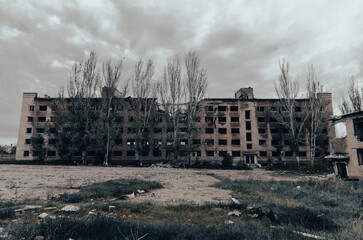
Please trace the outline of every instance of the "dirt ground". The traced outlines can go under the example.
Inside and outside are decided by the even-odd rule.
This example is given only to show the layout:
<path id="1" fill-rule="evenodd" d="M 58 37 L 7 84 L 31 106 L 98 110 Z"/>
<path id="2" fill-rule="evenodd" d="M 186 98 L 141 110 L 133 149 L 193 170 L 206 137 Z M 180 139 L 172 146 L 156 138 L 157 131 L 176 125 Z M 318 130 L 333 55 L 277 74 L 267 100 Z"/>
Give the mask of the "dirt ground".
<path id="1" fill-rule="evenodd" d="M 93 183 L 122 178 L 127 179 L 137 179 L 155 181 L 159 182 L 165 187 L 142 195 L 138 195 L 130 201 L 137 202 L 149 202 L 157 204 L 176 204 L 183 203 L 194 204 L 226 202 L 230 202 L 231 195 L 232 191 L 209 187 L 220 180 L 212 176 L 213 174 L 233 180 L 237 179 L 241 180 L 245 179 L 262 180 L 273 180 L 277 181 L 284 180 L 308 180 L 312 176 L 306 176 L 284 177 L 272 171 L 266 171 L 262 169 L 255 169 L 251 171 L 231 170 L 202 170 L 163 168 L 104 167 L 84 166 L 46 166 L 24 165 L 0 165 L 0 200 L 20 201 L 26 199 L 44 199 L 57 196 L 62 193 L 67 192 L 76 192 L 79 187 Z"/>

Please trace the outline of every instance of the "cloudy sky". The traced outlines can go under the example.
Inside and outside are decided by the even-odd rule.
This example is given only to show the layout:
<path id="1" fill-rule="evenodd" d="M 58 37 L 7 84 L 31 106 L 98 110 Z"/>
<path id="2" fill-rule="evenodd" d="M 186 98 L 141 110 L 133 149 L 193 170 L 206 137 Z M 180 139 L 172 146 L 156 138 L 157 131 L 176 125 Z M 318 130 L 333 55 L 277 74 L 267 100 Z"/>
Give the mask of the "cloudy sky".
<path id="1" fill-rule="evenodd" d="M 23 92 L 36 92 L 56 96 L 60 86 L 66 83 L 68 74 L 75 60 L 82 60 L 92 50 L 96 51 L 100 62 L 110 59 L 115 61 L 123 59 L 125 63 L 124 78 L 129 74 L 133 63 L 140 58 L 154 60 L 157 72 L 161 70 L 167 58 L 176 53 L 184 54 L 190 49 L 196 50 L 201 59 L 201 63 L 208 71 L 208 86 L 207 97 L 233 97 L 234 92 L 242 87 L 253 87 L 257 98 L 275 97 L 273 87 L 279 73 L 278 61 L 284 58 L 291 62 L 291 71 L 303 84 L 309 64 L 314 64 L 328 91 L 332 92 L 334 101 L 338 101 L 346 88 L 349 75 L 355 75 L 359 83 L 363 84 L 363 1 L 306 0 L 299 1 L 281 0 L 245 1 L 179 0 L 112 1 L 102 0 L 76 0 L 52 1 L 0 0 L 0 108 L 0 144 L 16 143 Z"/>

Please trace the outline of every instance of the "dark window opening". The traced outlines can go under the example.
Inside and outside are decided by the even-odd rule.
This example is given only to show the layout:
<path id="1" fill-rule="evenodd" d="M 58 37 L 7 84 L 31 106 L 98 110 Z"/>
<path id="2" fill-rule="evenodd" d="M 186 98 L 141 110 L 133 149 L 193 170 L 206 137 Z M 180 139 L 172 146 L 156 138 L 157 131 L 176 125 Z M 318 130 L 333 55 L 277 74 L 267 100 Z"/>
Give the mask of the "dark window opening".
<path id="1" fill-rule="evenodd" d="M 179 155 L 183 157 L 186 157 L 188 153 L 187 151 L 180 151 Z"/>
<path id="2" fill-rule="evenodd" d="M 23 155 L 24 157 L 28 157 L 29 155 L 29 151 L 24 151 Z"/>
<path id="3" fill-rule="evenodd" d="M 231 128 L 231 133 L 234 134 L 239 134 L 240 133 L 239 128 Z"/>
<path id="4" fill-rule="evenodd" d="M 182 133 L 186 133 L 187 132 L 187 128 L 179 128 L 179 131 Z"/>
<path id="5" fill-rule="evenodd" d="M 250 121 L 246 121 L 246 130 L 251 130 L 251 122 Z"/>
<path id="6" fill-rule="evenodd" d="M 206 151 L 206 156 L 211 157 L 215 156 L 214 155 L 214 151 Z"/>
<path id="7" fill-rule="evenodd" d="M 226 121 L 226 117 L 218 117 L 218 122 L 221 123 L 225 123 Z"/>
<path id="8" fill-rule="evenodd" d="M 267 157 L 267 151 L 260 151 L 259 153 L 260 157 Z"/>
<path id="9" fill-rule="evenodd" d="M 245 112 L 245 119 L 250 119 L 250 112 L 251 111 L 247 110 Z"/>
<path id="10" fill-rule="evenodd" d="M 117 157 L 122 156 L 122 151 L 114 151 L 113 154 L 116 158 Z"/>
<path id="11" fill-rule="evenodd" d="M 50 132 L 51 134 L 55 134 L 56 132 L 56 128 L 50 128 Z"/>
<path id="12" fill-rule="evenodd" d="M 26 145 L 31 144 L 31 140 L 29 139 L 25 139 L 25 143 Z"/>
<path id="13" fill-rule="evenodd" d="M 30 105 L 29 107 L 29 111 L 34 111 L 34 105 Z"/>
<path id="14" fill-rule="evenodd" d="M 192 145 L 200 145 L 201 144 L 201 140 L 199 139 L 193 139 L 192 143 L 194 144 Z"/>
<path id="15" fill-rule="evenodd" d="M 219 141 L 219 145 L 227 145 L 227 140 L 223 139 L 220 139 Z"/>
<path id="16" fill-rule="evenodd" d="M 218 106 L 218 111 L 226 111 L 227 109 L 227 107 L 225 106 Z"/>
<path id="17" fill-rule="evenodd" d="M 305 151 L 299 151 L 299 157 L 306 157 L 307 156 L 307 152 Z"/>
<path id="18" fill-rule="evenodd" d="M 214 133 L 214 129 L 212 128 L 205 128 L 205 133 L 208 134 L 213 134 Z"/>
<path id="19" fill-rule="evenodd" d="M 128 157 L 133 156 L 135 156 L 135 151 L 127 151 L 126 154 Z"/>
<path id="20" fill-rule="evenodd" d="M 239 146 L 240 146 L 240 139 L 232 139 L 232 145 Z"/>
<path id="21" fill-rule="evenodd" d="M 272 139 L 271 141 L 271 145 L 276 146 L 280 144 L 280 140 L 276 139 Z"/>
<path id="22" fill-rule="evenodd" d="M 196 151 L 192 153 L 192 156 L 196 156 L 200 157 L 201 155 L 201 151 Z"/>
<path id="23" fill-rule="evenodd" d="M 231 122 L 239 122 L 239 117 L 231 117 Z"/>
<path id="24" fill-rule="evenodd" d="M 205 117 L 205 122 L 210 124 L 214 122 L 213 117 Z"/>
<path id="25" fill-rule="evenodd" d="M 357 149 L 358 164 L 361 165 L 363 165 L 363 149 Z"/>
<path id="26" fill-rule="evenodd" d="M 93 157 L 91 156 L 96 156 L 96 151 L 87 151 L 87 156 Z"/>
<path id="27" fill-rule="evenodd" d="M 44 133 L 45 131 L 45 129 L 43 128 L 37 128 L 36 131 L 37 129 L 37 133 Z"/>
<path id="28" fill-rule="evenodd" d="M 205 111 L 213 111 L 214 110 L 213 106 L 205 106 Z"/>
<path id="29" fill-rule="evenodd" d="M 232 151 L 232 157 L 240 157 L 241 156 L 241 152 L 239 151 Z"/>
<path id="30" fill-rule="evenodd" d="M 133 139 L 127 139 L 127 145 L 134 145 L 135 144 L 135 140 Z"/>
<path id="31" fill-rule="evenodd" d="M 227 134 L 227 129 L 225 128 L 219 128 L 218 130 L 219 134 Z"/>
<path id="32" fill-rule="evenodd" d="M 254 155 L 245 155 L 245 160 L 247 164 L 254 164 L 255 163 L 255 159 Z"/>
<path id="33" fill-rule="evenodd" d="M 50 138 L 48 141 L 49 144 L 52 145 L 56 144 L 57 140 L 58 139 Z"/>
<path id="34" fill-rule="evenodd" d="M 363 141 L 363 118 L 359 118 L 361 119 L 355 119 L 353 120 L 354 130 L 354 135 L 358 137 L 356 138 L 360 141 Z"/>
<path id="35" fill-rule="evenodd" d="M 295 107 L 295 111 L 297 112 L 301 112 L 302 110 L 302 108 L 300 107 Z"/>
<path id="36" fill-rule="evenodd" d="M 258 131 L 259 134 L 265 134 L 266 133 L 266 129 L 264 128 L 259 128 Z"/>
<path id="37" fill-rule="evenodd" d="M 47 106 L 45 105 L 41 106 L 39 106 L 39 111 L 47 111 Z"/>
<path id="38" fill-rule="evenodd" d="M 227 151 L 219 151 L 219 156 L 223 156 L 227 155 Z"/>
<path id="39" fill-rule="evenodd" d="M 238 106 L 230 106 L 230 111 L 238 111 Z"/>
<path id="40" fill-rule="evenodd" d="M 46 122 L 46 117 L 38 117 L 38 122 Z"/>
<path id="41" fill-rule="evenodd" d="M 56 118 L 55 117 L 51 117 L 50 120 L 51 122 L 55 122 Z"/>
<path id="42" fill-rule="evenodd" d="M 259 145 L 262 146 L 266 146 L 267 144 L 266 140 L 259 140 Z"/>
<path id="43" fill-rule="evenodd" d="M 56 151 L 48 151 L 47 156 L 52 157 L 56 156 Z"/>
<path id="44" fill-rule="evenodd" d="M 270 111 L 277 111 L 279 109 L 277 107 L 273 106 L 271 106 L 270 109 Z"/>
<path id="45" fill-rule="evenodd" d="M 274 117 L 270 117 L 270 122 L 278 122 L 276 118 Z"/>
<path id="46" fill-rule="evenodd" d="M 173 133 L 174 132 L 174 128 L 167 128 L 167 133 Z"/>
<path id="47" fill-rule="evenodd" d="M 247 144 L 247 149 L 252 149 L 252 144 Z"/>
<path id="48" fill-rule="evenodd" d="M 134 122 L 135 120 L 133 117 L 129 117 L 128 120 L 128 122 Z"/>
<path id="49" fill-rule="evenodd" d="M 258 106 L 257 109 L 258 112 L 264 112 L 265 111 L 265 107 L 263 106 Z"/>
<path id="50" fill-rule="evenodd" d="M 122 145 L 123 141 L 123 139 L 122 138 L 119 138 L 115 139 L 115 144 L 118 145 Z"/>
<path id="51" fill-rule="evenodd" d="M 318 151 L 316 151 L 314 155 L 314 157 L 320 157 L 320 154 L 322 154 Z"/>
<path id="52" fill-rule="evenodd" d="M 26 133 L 32 133 L 32 128 L 26 128 Z"/>
<path id="53" fill-rule="evenodd" d="M 292 157 L 293 156 L 293 152 L 291 151 L 286 151 L 285 154 L 286 157 Z"/>
<path id="54" fill-rule="evenodd" d="M 28 117 L 27 122 L 33 122 L 33 117 Z"/>
<path id="55" fill-rule="evenodd" d="M 162 152 L 159 150 L 153 150 L 153 155 L 154 157 L 158 157 L 162 156 Z"/>
<path id="56" fill-rule="evenodd" d="M 265 122 L 265 118 L 263 117 L 258 117 L 258 122 Z"/>
<path id="57" fill-rule="evenodd" d="M 271 134 L 274 133 L 279 133 L 279 130 L 275 128 L 271 128 L 273 129 L 270 129 Z"/>
<path id="58" fill-rule="evenodd" d="M 280 156 L 280 152 L 278 151 L 272 151 L 272 156 L 275 157 L 279 157 Z"/>
<path id="59" fill-rule="evenodd" d="M 162 133 L 162 128 L 154 128 L 154 133 Z"/>
<path id="60" fill-rule="evenodd" d="M 252 134 L 250 133 L 246 133 L 246 141 L 252 141 Z"/>
<path id="61" fill-rule="evenodd" d="M 214 145 L 214 139 L 206 139 L 205 141 L 206 145 L 207 145 L 209 146 Z"/>

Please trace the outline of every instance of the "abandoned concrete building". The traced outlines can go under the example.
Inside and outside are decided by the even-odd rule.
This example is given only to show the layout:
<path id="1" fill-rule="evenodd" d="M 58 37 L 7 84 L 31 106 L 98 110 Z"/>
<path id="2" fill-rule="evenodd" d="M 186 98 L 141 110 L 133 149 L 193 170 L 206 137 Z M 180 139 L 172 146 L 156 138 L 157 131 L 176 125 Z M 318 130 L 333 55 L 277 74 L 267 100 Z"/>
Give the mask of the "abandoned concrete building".
<path id="1" fill-rule="evenodd" d="M 331 136 L 331 154 L 325 158 L 331 159 L 334 163 L 334 169 L 336 174 L 343 178 L 359 179 L 362 180 L 363 178 L 363 111 L 347 114 L 330 119 L 329 124 L 330 128 L 332 129 L 331 133 L 335 133 L 335 135 Z"/>
<path id="2" fill-rule="evenodd" d="M 254 98 L 253 88 L 242 88 L 235 93 L 235 98 L 206 98 L 201 101 L 199 107 L 200 120 L 197 124 L 199 129 L 198 136 L 192 141 L 196 146 L 193 155 L 193 161 L 197 160 L 215 162 L 221 161 L 223 154 L 229 153 L 233 158 L 235 164 L 242 162 L 249 164 L 265 164 L 282 160 L 282 156 L 288 162 L 294 161 L 294 154 L 289 146 L 286 129 L 281 128 L 274 115 L 281 112 L 279 99 L 266 99 Z M 18 137 L 18 146 L 16 156 L 16 160 L 33 160 L 30 141 L 30 137 L 40 134 L 46 135 L 48 148 L 46 160 L 58 160 L 59 156 L 54 146 L 56 129 L 52 123 L 54 116 L 52 109 L 52 103 L 54 99 L 47 96 L 40 97 L 35 93 L 24 93 L 21 114 L 21 118 Z M 143 153 L 144 163 L 170 160 L 170 152 L 163 146 L 167 145 L 167 135 L 170 130 L 164 120 L 162 118 L 150 128 L 150 150 Z M 112 162 L 116 164 L 132 162 L 136 151 L 133 150 L 134 138 L 133 128 L 135 123 L 129 117 L 132 113 L 125 111 L 124 116 L 125 120 L 122 125 L 123 130 L 122 137 L 118 139 L 112 150 Z M 299 158 L 302 164 L 310 162 L 308 132 L 307 130 L 300 140 Z M 323 158 L 330 154 L 328 135 L 324 133 L 319 137 L 315 157 Z M 186 139 L 181 138 L 178 161 L 187 161 Z M 298 99 L 295 109 L 296 121 L 300 121 L 306 99 Z M 332 97 L 330 93 L 322 93 L 321 95 L 327 102 L 327 110 L 332 117 Z M 90 149 L 87 153 L 87 159 L 97 158 L 97 151 Z M 186 132 L 186 125 L 181 119 L 180 124 L 180 133 Z M 51 125 L 49 133 L 46 133 L 45 128 L 46 124 Z"/>

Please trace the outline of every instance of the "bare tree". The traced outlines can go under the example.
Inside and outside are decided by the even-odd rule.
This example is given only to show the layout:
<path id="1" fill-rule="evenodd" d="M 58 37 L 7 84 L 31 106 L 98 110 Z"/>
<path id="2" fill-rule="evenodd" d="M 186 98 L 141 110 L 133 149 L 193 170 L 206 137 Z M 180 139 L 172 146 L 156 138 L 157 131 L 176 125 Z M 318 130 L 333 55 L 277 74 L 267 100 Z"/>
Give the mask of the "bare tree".
<path id="1" fill-rule="evenodd" d="M 296 162 L 300 167 L 299 150 L 299 141 L 304 132 L 304 125 L 308 116 L 308 114 L 301 113 L 301 118 L 299 122 L 297 121 L 296 116 L 297 98 L 299 91 L 299 85 L 297 80 L 294 80 L 290 74 L 290 63 L 284 60 L 279 64 L 281 73 L 275 86 L 275 90 L 277 95 L 279 99 L 280 104 L 281 112 L 274 115 L 279 124 L 288 131 L 290 143 L 292 149 L 295 155 Z"/>
<path id="2" fill-rule="evenodd" d="M 185 63 L 187 76 L 185 86 L 186 95 L 185 93 L 186 101 L 186 112 L 188 147 L 188 162 L 190 166 L 191 164 L 192 141 L 198 130 L 196 124 L 200 119 L 197 115 L 197 111 L 198 105 L 204 96 L 207 86 L 207 71 L 200 67 L 200 60 L 197 54 L 193 51 L 189 51 L 185 58 Z"/>
<path id="3" fill-rule="evenodd" d="M 135 131 L 135 141 L 134 145 L 135 153 L 135 161 L 138 161 L 142 167 L 142 156 L 141 156 L 144 152 L 148 151 L 150 146 L 149 141 L 149 135 L 150 133 L 149 128 L 151 125 L 151 123 L 154 119 L 156 107 L 156 85 L 152 83 L 152 79 L 154 72 L 154 66 L 152 61 L 150 59 L 148 62 L 145 69 L 143 69 L 143 61 L 139 60 L 135 65 L 134 74 L 131 78 L 133 93 L 135 99 L 130 103 L 134 111 L 135 115 L 136 128 Z"/>
<path id="4" fill-rule="evenodd" d="M 56 111 L 56 124 L 58 133 L 59 141 L 63 139 L 72 141 L 72 147 L 77 151 L 81 152 L 83 165 L 87 163 L 86 154 L 87 148 L 91 145 L 95 143 L 94 126 L 95 116 L 96 114 L 94 101 L 98 91 L 100 80 L 99 72 L 96 65 L 96 52 L 91 52 L 89 57 L 86 61 L 75 62 L 70 75 L 67 86 L 69 101 L 66 99 L 62 99 L 61 109 Z M 61 118 L 66 118 L 71 121 L 64 122 Z M 65 96 L 60 93 L 61 98 Z M 60 136 L 61 133 L 64 136 Z"/>
<path id="5" fill-rule="evenodd" d="M 110 60 L 103 64 L 102 78 L 103 77 L 103 86 L 101 90 L 102 94 L 102 100 L 101 108 L 99 112 L 98 120 L 95 127 L 97 134 L 96 139 L 97 137 L 98 146 L 105 152 L 104 165 L 108 166 L 110 159 L 110 153 L 115 143 L 115 139 L 121 134 L 120 122 L 117 123 L 117 128 L 116 125 L 117 120 L 122 116 L 120 111 L 123 106 L 124 99 L 128 89 L 128 83 L 124 84 L 121 91 L 118 91 L 117 89 L 120 79 L 122 72 L 122 62 L 113 65 Z"/>
<path id="6" fill-rule="evenodd" d="M 348 100 L 345 95 L 342 100 L 342 102 L 339 106 L 339 107 L 342 112 L 342 114 L 346 114 L 361 111 L 363 110 L 363 88 L 361 88 L 361 94 L 359 91 L 358 85 L 355 80 L 355 76 L 351 76 L 349 80 L 348 96 Z"/>
<path id="7" fill-rule="evenodd" d="M 163 73 L 162 80 L 158 86 L 158 90 L 161 102 L 161 106 L 163 107 L 168 125 L 173 131 L 171 132 L 172 136 L 170 137 L 172 141 L 172 145 L 166 145 L 166 148 L 170 149 L 173 154 L 173 163 L 176 164 L 180 146 L 180 137 L 181 135 L 179 129 L 179 118 L 181 115 L 181 107 L 183 95 L 182 83 L 181 78 L 181 64 L 179 55 L 174 57 L 175 58 L 169 59 Z"/>
<path id="8" fill-rule="evenodd" d="M 327 121 L 328 115 L 327 106 L 328 102 L 323 98 L 321 94 L 323 91 L 323 86 L 316 74 L 314 66 L 310 65 L 308 69 L 307 81 L 308 105 L 308 112 L 309 116 L 307 120 L 307 126 L 309 130 L 309 134 L 310 154 L 311 163 L 314 164 L 314 160 L 316 147 L 316 143 L 317 137 L 327 126 Z"/>

